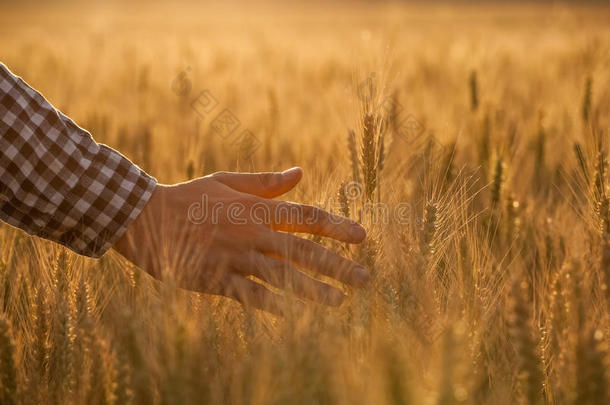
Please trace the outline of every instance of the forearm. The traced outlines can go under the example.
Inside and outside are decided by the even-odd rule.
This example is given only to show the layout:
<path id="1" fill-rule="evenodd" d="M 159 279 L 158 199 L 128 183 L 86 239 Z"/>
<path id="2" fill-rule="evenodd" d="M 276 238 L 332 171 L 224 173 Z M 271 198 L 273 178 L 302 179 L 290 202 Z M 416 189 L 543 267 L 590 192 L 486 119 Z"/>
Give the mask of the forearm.
<path id="1" fill-rule="evenodd" d="M 78 126 L 55 108 L 42 96 L 0 63 L 0 219 L 29 233 L 58 242 L 81 254 L 94 257 L 99 257 L 119 239 L 147 202 L 156 184 L 156 180 L 148 175 L 115 150 L 95 142 L 89 133 Z"/>

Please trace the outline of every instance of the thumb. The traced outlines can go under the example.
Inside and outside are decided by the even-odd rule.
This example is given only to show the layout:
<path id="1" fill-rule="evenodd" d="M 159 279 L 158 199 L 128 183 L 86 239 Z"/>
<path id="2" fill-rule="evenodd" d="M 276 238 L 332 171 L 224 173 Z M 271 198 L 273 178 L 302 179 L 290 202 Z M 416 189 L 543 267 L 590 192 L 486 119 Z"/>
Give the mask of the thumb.
<path id="1" fill-rule="evenodd" d="M 237 191 L 251 194 L 266 198 L 274 198 L 287 192 L 293 188 L 302 178 L 303 170 L 299 167 L 293 167 L 293 168 L 280 172 L 244 173 L 236 173 L 220 172 L 213 175 L 216 180 Z"/>

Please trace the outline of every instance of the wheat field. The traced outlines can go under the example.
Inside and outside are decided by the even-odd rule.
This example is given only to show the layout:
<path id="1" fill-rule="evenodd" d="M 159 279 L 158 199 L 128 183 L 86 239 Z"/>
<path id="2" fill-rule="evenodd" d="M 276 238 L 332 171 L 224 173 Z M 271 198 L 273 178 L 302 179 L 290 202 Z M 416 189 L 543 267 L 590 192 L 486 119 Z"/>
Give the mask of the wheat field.
<path id="1" fill-rule="evenodd" d="M 188 292 L 155 280 L 111 251 L 97 261 L 0 224 L 0 404 L 515 404 L 608 404 L 608 345 L 610 341 L 610 186 L 608 162 L 610 111 L 610 7 L 571 3 L 505 4 L 345 3 L 262 2 L 207 5 L 193 2 L 113 4 L 62 2 L 54 6 L 33 3 L 0 5 L 0 59 L 98 140 L 117 149 L 163 183 L 174 183 L 220 171 L 270 171 L 302 166 L 304 181 L 284 198 L 323 207 L 362 222 L 369 233 L 365 244 L 350 246 L 321 238 L 310 238 L 368 266 L 374 277 L 364 289 L 344 289 L 349 298 L 338 309 L 307 303 L 281 317 L 250 309 L 228 299 Z M 222 137 L 214 130 L 214 117 L 225 109 L 240 121 L 234 136 Z M 196 108 L 202 94 L 217 102 L 210 113 Z"/>

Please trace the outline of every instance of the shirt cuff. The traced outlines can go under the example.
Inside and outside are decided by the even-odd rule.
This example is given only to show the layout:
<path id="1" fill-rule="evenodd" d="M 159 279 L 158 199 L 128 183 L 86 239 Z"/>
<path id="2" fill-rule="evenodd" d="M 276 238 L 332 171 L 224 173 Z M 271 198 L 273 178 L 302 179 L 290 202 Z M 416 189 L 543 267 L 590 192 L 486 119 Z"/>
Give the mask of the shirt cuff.
<path id="1" fill-rule="evenodd" d="M 151 176 L 128 159 L 115 150 L 102 145 L 103 148 L 107 148 L 111 154 L 115 154 L 121 162 L 120 167 L 124 164 L 129 165 L 128 175 L 122 178 L 122 188 L 114 195 L 114 199 L 121 204 L 121 209 L 117 211 L 108 224 L 105 230 L 98 235 L 98 241 L 95 241 L 90 245 L 94 247 L 100 246 L 91 252 L 91 257 L 100 257 L 116 244 L 117 242 L 124 234 L 133 221 L 138 217 L 150 199 L 158 183 L 156 179 Z"/>
<path id="2" fill-rule="evenodd" d="M 101 256 L 114 246 L 141 212 L 150 199 L 158 181 L 117 151 L 105 145 L 100 145 L 100 149 L 93 162 L 77 185 L 78 190 L 73 190 L 75 208 L 83 202 L 87 202 L 88 207 L 80 219 L 79 224 L 61 237 L 60 242 L 80 254 L 96 258 Z M 86 193 L 90 197 L 83 198 Z"/>

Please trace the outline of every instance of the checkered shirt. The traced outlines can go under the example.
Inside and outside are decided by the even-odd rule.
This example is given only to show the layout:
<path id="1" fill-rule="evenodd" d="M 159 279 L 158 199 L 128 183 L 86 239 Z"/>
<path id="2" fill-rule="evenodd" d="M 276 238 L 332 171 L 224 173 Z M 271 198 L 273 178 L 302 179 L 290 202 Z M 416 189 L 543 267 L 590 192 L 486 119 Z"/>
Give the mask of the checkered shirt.
<path id="1" fill-rule="evenodd" d="M 107 146 L 95 142 L 89 133 L 52 106 L 40 93 L 34 90 L 0 63 L 0 219 L 33 235 L 57 242 L 82 255 L 98 257 L 105 253 L 124 233 L 131 222 L 137 217 L 150 197 L 158 182 L 121 154 Z"/>

